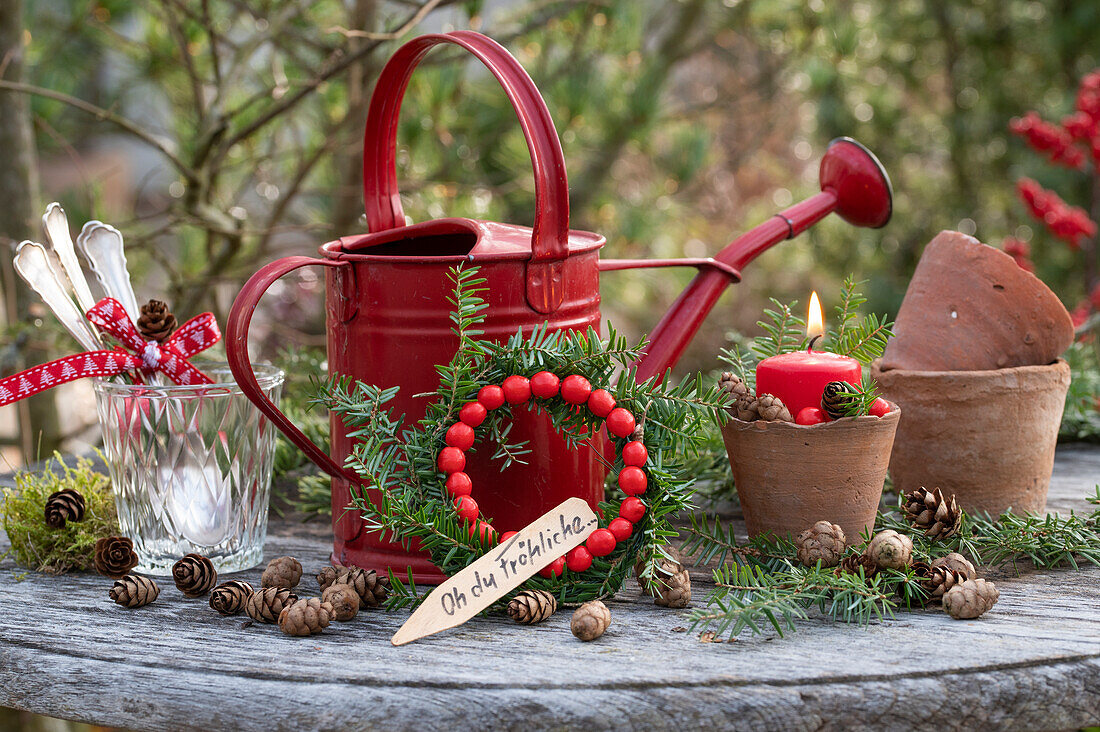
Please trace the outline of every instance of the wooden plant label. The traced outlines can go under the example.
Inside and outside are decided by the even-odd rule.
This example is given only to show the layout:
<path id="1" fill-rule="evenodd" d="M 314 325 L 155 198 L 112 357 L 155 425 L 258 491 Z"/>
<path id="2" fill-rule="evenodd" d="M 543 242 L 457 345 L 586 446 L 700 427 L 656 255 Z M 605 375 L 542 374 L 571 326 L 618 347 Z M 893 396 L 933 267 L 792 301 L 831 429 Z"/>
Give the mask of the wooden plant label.
<path id="1" fill-rule="evenodd" d="M 598 526 L 598 517 L 583 499 L 574 497 L 565 501 L 530 524 L 432 591 L 391 639 L 392 645 L 399 646 L 432 634 L 461 625 L 513 590 L 548 564 L 583 542 Z"/>

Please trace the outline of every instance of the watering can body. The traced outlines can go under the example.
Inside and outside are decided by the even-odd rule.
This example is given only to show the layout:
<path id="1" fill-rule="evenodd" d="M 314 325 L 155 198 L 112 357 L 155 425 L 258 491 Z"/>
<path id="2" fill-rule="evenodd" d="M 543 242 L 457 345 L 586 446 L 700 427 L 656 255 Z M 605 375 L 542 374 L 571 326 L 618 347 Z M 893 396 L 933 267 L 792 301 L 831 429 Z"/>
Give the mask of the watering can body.
<path id="1" fill-rule="evenodd" d="M 263 293 L 281 276 L 306 265 L 326 269 L 326 316 L 329 371 L 382 387 L 401 386 L 392 406 L 410 422 L 424 415 L 429 394 L 439 387 L 437 365 L 449 363 L 458 345 L 450 322 L 451 269 L 459 264 L 476 265 L 486 280 L 484 338 L 501 340 L 544 324 L 549 330 L 600 328 L 599 271 L 688 265 L 701 271 L 655 328 L 647 355 L 637 366 L 636 378 L 660 377 L 674 364 L 726 286 L 740 279 L 740 268 L 776 242 L 793 237 L 834 210 L 857 226 L 881 226 L 889 219 L 892 196 L 887 176 L 872 154 L 846 138 L 830 146 L 821 166 L 822 192 L 790 208 L 733 241 L 714 258 L 670 260 L 599 260 L 602 236 L 569 229 L 567 178 L 561 148 L 550 114 L 529 76 L 503 47 L 478 33 L 460 31 L 418 37 L 401 47 L 382 70 L 369 109 L 364 142 L 365 209 L 371 233 L 343 238 L 322 245 L 319 258 L 292 256 L 267 264 L 248 281 L 232 306 L 226 329 L 227 358 L 242 390 L 306 455 L 332 476 L 334 562 L 411 575 L 418 582 L 438 582 L 443 578 L 425 553 L 405 550 L 366 530 L 358 513 L 348 510 L 352 487 L 362 481 L 343 465 L 354 444 L 342 422 L 333 415 L 329 453 L 310 442 L 260 391 L 249 361 L 247 339 L 251 317 Z M 534 227 L 454 218 L 406 224 L 396 180 L 396 133 L 401 100 L 414 67 L 432 47 L 441 44 L 459 45 L 485 64 L 503 87 L 517 113 L 531 156 L 535 181 Z M 465 470 L 479 487 L 477 502 L 499 531 L 518 529 L 567 498 L 579 495 L 594 507 L 602 499 L 605 469 L 593 449 L 569 450 L 546 416 L 520 411 L 513 422 L 510 441 L 527 441 L 533 451 L 502 473 L 489 445 L 470 455 Z"/>

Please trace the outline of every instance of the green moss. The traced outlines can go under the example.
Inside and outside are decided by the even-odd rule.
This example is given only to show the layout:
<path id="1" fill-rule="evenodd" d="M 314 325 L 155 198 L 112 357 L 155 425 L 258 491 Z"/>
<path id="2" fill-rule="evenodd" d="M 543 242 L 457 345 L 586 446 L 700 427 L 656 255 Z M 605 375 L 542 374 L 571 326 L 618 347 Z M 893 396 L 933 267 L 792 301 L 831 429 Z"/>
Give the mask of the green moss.
<path id="1" fill-rule="evenodd" d="M 90 460 L 82 458 L 77 460 L 75 467 L 66 466 L 60 455 L 41 472 L 21 472 L 15 478 L 16 488 L 4 490 L 3 501 L 0 505 L 0 519 L 11 543 L 8 554 L 21 565 L 37 571 L 55 574 L 92 568 L 95 542 L 100 537 L 117 534 L 119 530 L 116 511 L 109 477 L 94 471 Z M 86 505 L 84 521 L 70 522 L 62 529 L 52 529 L 44 522 L 44 506 L 49 494 L 67 488 L 75 489 L 84 496 Z"/>

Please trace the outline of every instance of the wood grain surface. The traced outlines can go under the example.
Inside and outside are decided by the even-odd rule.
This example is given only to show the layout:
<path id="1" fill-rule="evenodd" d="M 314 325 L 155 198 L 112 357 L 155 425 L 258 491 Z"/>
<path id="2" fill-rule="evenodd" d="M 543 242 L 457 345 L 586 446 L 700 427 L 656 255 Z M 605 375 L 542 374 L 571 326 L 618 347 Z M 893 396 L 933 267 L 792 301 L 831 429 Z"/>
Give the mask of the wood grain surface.
<path id="1" fill-rule="evenodd" d="M 93 575 L 47 576 L 28 573 L 6 560 L 0 564 L 0 705 L 70 719 L 142 730 L 405 730 L 453 727 L 508 729 L 683 729 L 704 726 L 719 729 L 1073 729 L 1098 722 L 1100 712 L 1100 570 L 994 573 L 1002 600 L 986 618 L 960 623 L 939 612 L 907 613 L 862 629 L 813 619 L 788 638 L 744 635 L 733 643 L 703 643 L 685 628 L 684 613 L 655 607 L 631 580 L 613 602 L 611 628 L 597 642 L 580 643 L 569 632 L 569 611 L 560 611 L 543 625 L 522 627 L 503 617 L 477 618 L 460 627 L 403 647 L 392 647 L 388 640 L 409 614 L 366 611 L 351 623 L 334 623 L 320 636 L 293 639 L 272 626 L 248 624 L 244 616 L 221 618 L 201 600 L 188 600 L 163 579 L 161 597 L 147 608 L 128 610 L 109 602 L 110 581 Z M 1052 511 L 1087 510 L 1084 497 L 1100 479 L 1100 447 L 1071 447 L 1059 450 L 1050 500 Z M 266 554 L 297 556 L 306 569 L 299 595 L 316 594 L 315 573 L 325 565 L 330 547 L 327 525 L 272 523 Z M 692 571 L 696 603 L 707 594 L 707 570 Z M 231 575 L 259 585 L 260 569 Z"/>

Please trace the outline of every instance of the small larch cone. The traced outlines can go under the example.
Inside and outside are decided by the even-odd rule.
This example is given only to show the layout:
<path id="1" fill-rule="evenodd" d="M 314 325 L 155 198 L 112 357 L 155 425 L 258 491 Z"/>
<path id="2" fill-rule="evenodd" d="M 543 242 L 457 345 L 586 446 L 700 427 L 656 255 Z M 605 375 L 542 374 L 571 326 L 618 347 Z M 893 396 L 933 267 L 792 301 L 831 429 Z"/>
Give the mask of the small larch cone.
<path id="1" fill-rule="evenodd" d="M 691 601 L 691 582 L 689 572 L 682 566 L 679 571 L 675 572 L 672 576 L 666 579 L 658 579 L 653 583 L 657 592 L 654 598 L 655 605 L 676 609 L 685 608 Z"/>
<path id="2" fill-rule="evenodd" d="M 757 414 L 759 419 L 766 421 L 780 421 L 791 422 L 793 419 L 788 409 L 779 398 L 769 394 L 761 394 L 751 405 L 750 409 Z"/>
<path id="3" fill-rule="evenodd" d="M 841 527 L 830 522 L 822 520 L 817 522 L 810 528 L 804 531 L 796 538 L 797 558 L 804 566 L 813 567 L 820 561 L 823 567 L 836 567 L 840 562 L 846 548 L 846 537 Z"/>
<path id="4" fill-rule="evenodd" d="M 175 563 L 172 568 L 172 573 L 176 586 L 185 596 L 193 598 L 201 597 L 211 590 L 217 582 L 217 573 L 210 559 L 197 553 L 189 553 Z"/>
<path id="5" fill-rule="evenodd" d="M 282 556 L 270 561 L 261 577 L 261 587 L 279 587 L 294 588 L 299 584 L 303 571 L 301 563 L 295 558 L 288 556 Z"/>
<path id="6" fill-rule="evenodd" d="M 288 606 L 297 601 L 298 597 L 287 588 L 274 587 L 260 589 L 250 595 L 245 604 L 245 611 L 253 621 L 264 623 L 275 623 L 283 610 Z"/>
<path id="7" fill-rule="evenodd" d="M 931 604 L 937 604 L 941 602 L 944 594 L 957 585 L 968 579 L 964 574 L 944 565 L 926 565 L 922 562 L 913 564 L 914 573 L 919 579 L 920 585 L 928 595 L 927 602 Z"/>
<path id="8" fill-rule="evenodd" d="M 975 566 L 961 554 L 953 552 L 931 561 L 931 568 L 946 567 L 962 575 L 965 580 L 976 579 L 977 575 Z"/>
<path id="9" fill-rule="evenodd" d="M 755 396 L 744 381 L 730 372 L 724 372 L 719 380 L 719 388 L 728 395 L 729 402 L 726 409 L 740 421 L 752 421 L 757 418 L 757 414 L 751 407 L 755 400 Z"/>
<path id="10" fill-rule="evenodd" d="M 375 570 L 364 570 L 357 567 L 349 569 L 336 580 L 337 584 L 342 583 L 350 586 L 360 595 L 361 607 L 374 608 L 379 606 L 388 598 L 390 583 L 389 578 L 378 574 Z"/>
<path id="11" fill-rule="evenodd" d="M 210 607 L 220 614 L 226 616 L 236 615 L 244 610 L 247 600 L 254 592 L 254 588 L 248 583 L 238 580 L 230 580 L 216 587 L 211 593 L 209 603 Z"/>
<path id="12" fill-rule="evenodd" d="M 864 553 L 873 560 L 879 569 L 903 569 L 911 564 L 913 544 L 910 538 L 893 530 L 885 530 L 875 535 Z"/>
<path id="13" fill-rule="evenodd" d="M 120 579 L 138 564 L 138 558 L 133 548 L 133 543 L 129 538 L 117 536 L 99 538 L 95 544 L 94 557 L 94 565 L 98 573 L 113 579 Z"/>
<path id="14" fill-rule="evenodd" d="M 322 592 L 322 602 L 330 604 L 333 609 L 333 619 L 343 622 L 351 620 L 357 615 L 361 602 L 358 593 L 349 585 L 337 583 L 330 586 Z"/>
<path id="15" fill-rule="evenodd" d="M 878 567 L 874 560 L 868 555 L 861 553 L 850 553 L 842 559 L 836 571 L 838 575 L 842 572 L 857 575 L 862 571 L 865 579 L 869 580 L 877 574 Z"/>
<path id="16" fill-rule="evenodd" d="M 158 300 L 149 300 L 146 304 L 141 306 L 137 324 L 138 330 L 145 339 L 162 343 L 169 337 L 176 328 L 177 322 L 175 316 L 170 312 L 166 303 Z"/>
<path id="17" fill-rule="evenodd" d="M 542 590 L 526 590 L 517 594 L 509 603 L 507 607 L 507 614 L 518 623 L 527 624 L 535 624 L 543 621 L 550 617 L 557 609 L 557 599 L 549 592 Z"/>
<path id="18" fill-rule="evenodd" d="M 962 514 L 953 495 L 947 500 L 939 487 L 931 490 L 922 487 L 906 494 L 904 500 L 904 512 L 909 523 L 914 529 L 922 532 L 932 540 L 945 539 L 954 535 L 961 526 Z"/>
<path id="19" fill-rule="evenodd" d="M 853 404 L 858 403 L 858 393 L 856 388 L 850 383 L 843 381 L 828 382 L 823 391 L 821 409 L 830 417 L 835 420 L 848 416 Z"/>
<path id="20" fill-rule="evenodd" d="M 44 508 L 44 516 L 47 526 L 57 529 L 63 528 L 68 521 L 79 522 L 84 519 L 85 511 L 85 499 L 78 491 L 71 489 L 65 489 L 53 493 L 47 498 Z"/>
<path id="21" fill-rule="evenodd" d="M 310 597 L 295 602 L 284 608 L 278 616 L 278 625 L 284 633 L 294 636 L 307 636 L 321 633 L 330 623 L 334 613 L 332 605 L 316 597 Z"/>
<path id="22" fill-rule="evenodd" d="M 659 556 L 654 563 L 654 568 L 651 577 L 645 578 L 642 575 L 647 565 L 645 557 L 639 555 L 635 561 L 634 573 L 639 583 L 647 594 L 656 599 L 671 578 L 684 569 L 679 552 L 673 546 L 666 546 L 665 551 L 670 557 Z"/>
<path id="23" fill-rule="evenodd" d="M 945 593 L 942 600 L 944 609 L 951 617 L 958 619 L 970 619 L 979 617 L 990 610 L 995 605 L 999 598 L 999 593 L 994 584 L 982 579 L 964 581 Z"/>
<path id="24" fill-rule="evenodd" d="M 596 600 L 584 603 L 576 609 L 571 619 L 571 630 L 575 637 L 583 641 L 592 641 L 602 636 L 609 626 L 611 621 L 610 611 L 602 601 Z"/>
<path id="25" fill-rule="evenodd" d="M 348 573 L 350 568 L 334 566 L 325 566 L 317 575 L 317 579 L 319 587 L 322 592 L 335 582 L 340 577 Z"/>
<path id="26" fill-rule="evenodd" d="M 159 595 L 160 589 L 154 580 L 140 575 L 128 574 L 116 580 L 109 592 L 110 599 L 118 604 L 128 608 L 138 608 L 151 603 L 156 600 Z"/>

